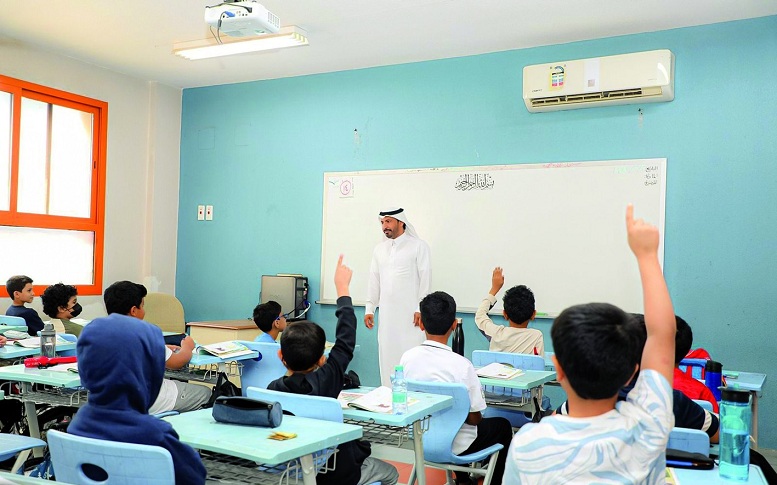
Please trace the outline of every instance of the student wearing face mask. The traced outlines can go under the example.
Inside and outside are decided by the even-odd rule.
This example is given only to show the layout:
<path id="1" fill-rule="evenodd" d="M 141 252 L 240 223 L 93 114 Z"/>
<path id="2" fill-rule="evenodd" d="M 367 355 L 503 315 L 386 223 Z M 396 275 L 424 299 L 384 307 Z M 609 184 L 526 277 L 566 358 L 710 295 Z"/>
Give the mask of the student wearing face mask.
<path id="1" fill-rule="evenodd" d="M 82 325 L 70 321 L 81 313 L 82 309 L 81 305 L 77 301 L 77 290 L 74 286 L 57 283 L 46 288 L 42 296 L 43 312 L 53 319 L 58 319 L 62 322 L 66 333 L 72 334 L 79 336 L 83 329 Z"/>

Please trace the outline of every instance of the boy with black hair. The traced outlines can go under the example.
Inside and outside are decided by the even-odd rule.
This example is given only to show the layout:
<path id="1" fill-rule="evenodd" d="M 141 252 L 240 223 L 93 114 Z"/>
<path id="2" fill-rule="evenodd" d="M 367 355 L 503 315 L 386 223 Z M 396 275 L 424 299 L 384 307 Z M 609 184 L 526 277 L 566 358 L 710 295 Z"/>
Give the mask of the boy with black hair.
<path id="1" fill-rule="evenodd" d="M 496 303 L 496 295 L 504 284 L 504 277 L 502 268 L 498 267 L 493 270 L 491 288 L 489 294 L 482 301 L 475 315 L 475 322 L 477 326 L 490 342 L 489 350 L 493 351 L 537 355 L 544 357 L 544 341 L 542 331 L 527 328 L 530 321 L 534 319 L 536 315 L 534 294 L 526 285 L 515 286 L 507 290 L 503 298 L 503 316 L 508 322 L 509 326 L 497 325 L 488 317 L 488 312 Z"/>
<path id="2" fill-rule="evenodd" d="M 76 318 L 81 313 L 82 309 L 81 305 L 77 301 L 77 290 L 74 286 L 57 283 L 46 288 L 41 296 L 44 313 L 53 319 L 59 319 L 62 323 L 66 333 L 79 336 L 83 329 L 82 325 L 71 321 L 72 318 Z"/>
<path id="3" fill-rule="evenodd" d="M 492 478 L 494 484 L 501 484 L 504 472 L 506 451 L 512 438 L 512 430 L 509 420 L 499 417 L 483 418 L 482 411 L 486 409 L 486 405 L 475 369 L 472 363 L 464 357 L 453 352 L 447 344 L 450 336 L 457 326 L 455 300 L 447 293 L 438 291 L 428 295 L 420 301 L 421 328 L 426 334 L 427 340 L 420 345 L 405 352 L 400 363 L 404 368 L 405 377 L 412 380 L 457 383 L 464 384 L 467 388 L 470 401 L 470 412 L 453 441 L 452 452 L 457 455 L 473 453 L 498 443 L 503 445 L 504 449 L 498 453 Z M 468 473 L 455 472 L 457 484 L 474 484 Z"/>
<path id="4" fill-rule="evenodd" d="M 632 316 L 611 304 L 595 303 L 574 306 L 566 309 L 556 318 L 551 329 L 557 378 L 569 398 L 570 416 L 550 416 L 535 424 L 527 424 L 517 433 L 509 449 L 504 483 L 591 483 L 605 481 L 616 483 L 663 483 L 665 472 L 665 449 L 674 421 L 672 410 L 672 381 L 676 325 L 671 301 L 657 256 L 660 235 L 655 227 L 633 217 L 633 208 L 630 204 L 625 212 L 629 247 L 637 259 L 642 283 L 647 334 L 640 365 L 638 359 L 640 344 L 638 324 Z M 639 366 L 641 372 L 626 401 L 617 402 L 619 390 L 632 378 Z"/>
<path id="5" fill-rule="evenodd" d="M 282 306 L 277 302 L 272 300 L 265 303 L 260 304 L 256 306 L 253 312 L 253 320 L 259 329 L 263 331 L 262 335 L 255 338 L 255 341 L 260 342 L 276 343 L 278 336 L 286 327 L 286 317 L 282 312 Z"/>
<path id="6" fill-rule="evenodd" d="M 25 307 L 25 303 L 32 303 L 34 298 L 33 281 L 30 277 L 23 275 L 17 275 L 7 279 L 6 286 L 8 296 L 12 299 L 13 303 L 6 311 L 7 316 L 23 317 L 28 328 L 28 333 L 32 336 L 36 336 L 38 332 L 43 329 L 43 322 L 37 313 L 34 309 Z"/>
<path id="7" fill-rule="evenodd" d="M 679 391 L 689 398 L 697 400 L 704 400 L 710 402 L 715 412 L 719 412 L 719 408 L 717 400 L 711 390 L 703 383 L 686 374 L 678 367 L 680 363 L 690 351 L 693 343 L 693 333 L 691 328 L 687 322 L 681 318 L 677 316 L 677 327 L 675 357 L 674 379 L 673 388 Z"/>
<path id="8" fill-rule="evenodd" d="M 678 390 L 673 389 L 673 413 L 676 427 L 703 430 L 709 437 L 711 443 L 719 443 L 719 416 L 703 408 Z M 640 314 L 631 314 L 638 324 L 639 331 L 638 336 L 641 349 L 647 338 L 644 315 Z M 618 401 L 625 401 L 629 393 L 633 388 L 639 375 L 638 371 L 636 376 L 625 386 L 621 389 L 618 395 Z M 558 408 L 556 412 L 563 415 L 569 415 L 568 403 L 566 402 Z M 681 322 L 685 323 L 680 316 L 676 316 L 678 341 L 677 345 L 679 345 Z M 640 351 L 637 359 L 641 361 L 642 351 Z"/>
<path id="9" fill-rule="evenodd" d="M 98 439 L 164 447 L 172 455 L 176 485 L 196 485 L 205 483 L 206 471 L 197 452 L 189 446 L 180 442 L 177 434 L 169 423 L 149 415 L 149 409 L 163 382 L 165 355 L 164 339 L 159 328 L 127 316 L 114 313 L 107 317 L 97 318 L 84 328 L 76 347 L 81 383 L 89 392 L 87 404 L 79 409 L 68 428 L 67 432 L 74 435 Z M 143 466 L 142 463 L 128 461 L 127 466 Z"/>
<path id="10" fill-rule="evenodd" d="M 168 379 L 164 379 L 160 390 L 148 412 L 154 414 L 170 411 L 184 412 L 199 409 L 208 403 L 212 393 L 211 389 L 205 386 Z M 109 286 L 104 292 L 104 302 L 108 313 L 126 315 L 142 320 L 145 316 L 144 301 L 147 291 L 145 286 L 128 281 L 120 281 Z M 194 346 L 194 340 L 188 336 L 182 340 L 180 347 L 169 345 L 165 347 L 165 367 L 169 369 L 179 369 L 187 365 L 191 359 Z"/>
<path id="11" fill-rule="evenodd" d="M 324 354 L 325 340 L 324 330 L 314 322 L 302 321 L 289 325 L 282 335 L 278 354 L 288 370 L 287 375 L 269 383 L 268 390 L 336 398 L 343 389 L 344 373 L 353 356 L 356 337 L 356 319 L 348 290 L 353 270 L 342 264 L 344 256 L 340 255 L 335 272 L 335 285 L 338 297 L 336 314 L 338 321 L 336 329 L 336 341 L 327 358 Z M 371 451 L 369 443 L 360 440 L 339 444 L 334 471 L 316 476 L 317 485 L 359 485 L 376 482 L 386 485 L 395 485 L 398 480 L 398 472 L 392 465 L 369 456 Z"/>

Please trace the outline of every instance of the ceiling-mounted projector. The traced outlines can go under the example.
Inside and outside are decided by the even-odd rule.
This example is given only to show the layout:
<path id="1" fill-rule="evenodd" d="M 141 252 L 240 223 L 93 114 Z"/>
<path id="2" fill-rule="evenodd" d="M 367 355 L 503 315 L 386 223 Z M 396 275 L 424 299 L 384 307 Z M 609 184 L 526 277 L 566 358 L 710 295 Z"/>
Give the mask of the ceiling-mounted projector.
<path id="1" fill-rule="evenodd" d="M 245 1 L 227 2 L 206 8 L 204 17 L 207 24 L 217 29 L 220 34 L 236 37 L 251 36 L 268 33 L 277 33 L 280 28 L 280 21 L 278 17 L 270 12 L 263 6 L 254 0 L 243 0 Z"/>

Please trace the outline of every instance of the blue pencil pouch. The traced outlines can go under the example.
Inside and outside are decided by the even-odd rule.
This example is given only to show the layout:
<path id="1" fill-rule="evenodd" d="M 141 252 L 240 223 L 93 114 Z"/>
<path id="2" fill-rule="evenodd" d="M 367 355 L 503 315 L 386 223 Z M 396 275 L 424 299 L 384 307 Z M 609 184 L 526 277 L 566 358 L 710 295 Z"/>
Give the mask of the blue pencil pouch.
<path id="1" fill-rule="evenodd" d="M 220 396 L 215 401 L 212 410 L 212 415 L 215 420 L 219 422 L 242 425 L 274 428 L 281 425 L 283 413 L 280 403 L 267 401 L 239 396 Z"/>

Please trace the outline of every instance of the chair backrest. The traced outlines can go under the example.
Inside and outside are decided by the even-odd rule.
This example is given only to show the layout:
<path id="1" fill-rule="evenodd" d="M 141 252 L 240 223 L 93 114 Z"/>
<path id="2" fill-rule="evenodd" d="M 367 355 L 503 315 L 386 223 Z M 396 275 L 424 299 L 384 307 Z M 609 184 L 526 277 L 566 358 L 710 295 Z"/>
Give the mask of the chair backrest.
<path id="1" fill-rule="evenodd" d="M 667 448 L 696 453 L 700 453 L 709 457 L 710 447 L 709 437 L 705 432 L 700 430 L 674 427 L 670 433 Z"/>
<path id="2" fill-rule="evenodd" d="M 475 350 L 472 354 L 472 362 L 475 367 L 481 367 L 495 362 L 507 364 L 523 370 L 545 370 L 545 361 L 543 356 L 530 355 L 505 352 L 499 352 L 480 350 Z M 521 396 L 525 394 L 530 394 L 530 391 L 525 391 L 495 386 L 485 386 L 485 391 L 495 394 Z"/>
<path id="3" fill-rule="evenodd" d="M 452 396 L 454 401 L 452 407 L 432 413 L 429 423 L 429 429 L 423 435 L 423 444 L 424 458 L 429 461 L 443 463 L 448 463 L 455 460 L 452 451 L 452 445 L 455 437 L 468 415 L 470 408 L 470 401 L 466 386 L 460 383 L 430 382 L 407 380 L 408 391 L 422 392 Z"/>
<path id="4" fill-rule="evenodd" d="M 157 326 L 163 331 L 181 333 L 185 333 L 186 328 L 183 307 L 181 303 L 175 296 L 162 293 L 148 293 L 144 301 L 145 316 L 144 320 Z"/>
<path id="5" fill-rule="evenodd" d="M 95 439 L 50 430 L 47 434 L 48 443 L 57 480 L 76 485 L 91 485 L 107 483 L 114 485 L 130 485 L 140 483 L 158 485 L 174 485 L 175 477 L 172 458 L 169 452 L 162 447 Z"/>
<path id="6" fill-rule="evenodd" d="M 59 333 L 58 336 L 69 342 L 76 343 L 77 341 L 77 336 L 72 334 L 64 333 Z M 71 350 L 67 350 L 57 351 L 57 356 L 73 356 L 77 355 L 75 348 Z"/>
<path id="7" fill-rule="evenodd" d="M 714 412 L 713 408 L 712 403 L 706 400 L 696 400 L 694 399 L 693 401 L 704 409 L 710 412 Z"/>
<path id="8" fill-rule="evenodd" d="M 248 359 L 240 361 L 243 366 L 241 377 L 241 386 L 243 395 L 247 395 L 246 391 L 248 387 L 254 387 L 262 389 L 266 389 L 269 383 L 285 374 L 287 370 L 283 363 L 278 356 L 278 351 L 281 345 L 277 343 L 258 342 L 252 341 L 238 341 L 248 348 L 259 352 L 259 360 L 253 359 Z"/>
<path id="9" fill-rule="evenodd" d="M 283 410 L 291 413 L 297 416 L 328 421 L 343 422 L 343 415 L 341 406 L 337 399 L 326 397 L 288 393 L 253 387 L 249 387 L 246 393 L 246 397 L 279 402 Z"/>
<path id="10" fill-rule="evenodd" d="M 686 358 L 687 359 L 682 359 L 678 366 L 680 370 L 687 374 L 690 372 L 691 377 L 698 379 L 704 379 L 705 375 L 705 367 L 708 359 Z"/>
<path id="11" fill-rule="evenodd" d="M 0 324 L 12 326 L 27 326 L 24 318 L 16 316 L 0 315 Z"/>

